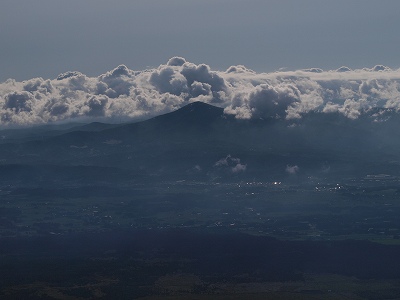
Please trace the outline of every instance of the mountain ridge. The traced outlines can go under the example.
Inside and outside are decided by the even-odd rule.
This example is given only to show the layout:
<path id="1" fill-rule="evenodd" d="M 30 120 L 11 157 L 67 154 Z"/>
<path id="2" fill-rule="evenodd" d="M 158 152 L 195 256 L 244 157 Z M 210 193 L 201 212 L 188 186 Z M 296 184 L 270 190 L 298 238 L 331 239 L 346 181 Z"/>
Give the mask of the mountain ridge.
<path id="1" fill-rule="evenodd" d="M 365 127 L 362 120 L 353 121 L 331 118 L 323 122 L 321 114 L 302 122 L 287 120 L 238 120 L 233 116 L 225 114 L 222 108 L 200 102 L 194 102 L 175 111 L 143 121 L 128 124 L 108 125 L 93 123 L 87 125 L 85 130 L 79 130 L 26 142 L 3 144 L 0 149 L 0 159 L 7 164 L 21 164 L 112 167 L 131 170 L 135 173 L 152 174 L 170 177 L 177 176 L 181 178 L 194 174 L 202 174 L 203 178 L 225 176 L 229 177 L 280 178 L 294 175 L 285 169 L 295 166 L 295 175 L 342 176 L 365 176 L 369 173 L 387 170 L 393 173 L 400 172 L 400 157 L 395 151 L 400 139 L 396 138 L 395 131 L 386 137 L 381 134 L 390 124 L 375 124 Z M 92 127 L 95 131 L 87 131 Z"/>

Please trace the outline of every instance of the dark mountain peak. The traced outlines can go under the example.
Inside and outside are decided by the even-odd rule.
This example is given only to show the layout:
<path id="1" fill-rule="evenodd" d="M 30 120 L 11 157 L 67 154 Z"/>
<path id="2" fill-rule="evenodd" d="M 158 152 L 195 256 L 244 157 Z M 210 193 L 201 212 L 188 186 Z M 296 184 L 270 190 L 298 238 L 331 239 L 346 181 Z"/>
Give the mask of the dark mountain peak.
<path id="1" fill-rule="evenodd" d="M 121 124 L 113 124 L 97 122 L 94 122 L 80 126 L 75 127 L 73 130 L 74 131 L 90 131 L 92 132 L 99 131 L 111 128 L 122 126 Z M 72 131 L 71 129 L 70 131 Z"/>
<path id="2" fill-rule="evenodd" d="M 219 118 L 223 115 L 223 108 L 218 107 L 202 102 L 198 101 L 189 104 L 175 111 L 165 115 L 164 116 L 168 116 L 181 118 L 183 117 L 193 119 L 201 119 L 205 121 L 212 119 Z"/>
<path id="3" fill-rule="evenodd" d="M 206 126 L 219 120 L 221 120 L 223 115 L 224 115 L 223 108 L 218 107 L 202 102 L 193 102 L 175 111 L 154 118 L 148 121 L 157 123 L 167 126 L 171 126 L 171 125 L 175 128 L 195 127 L 199 127 Z"/>
<path id="4" fill-rule="evenodd" d="M 179 109 L 179 110 L 184 111 L 197 112 L 212 111 L 216 111 L 223 112 L 223 108 L 217 107 L 200 101 L 196 101 L 188 104 L 185 106 Z"/>
<path id="5" fill-rule="evenodd" d="M 144 121 L 128 124 L 114 125 L 110 128 L 105 128 L 103 131 L 97 128 L 105 125 L 95 124 L 89 124 L 88 127 L 94 127 L 89 137 L 86 133 L 80 133 L 81 136 L 85 136 L 86 139 L 94 139 L 103 141 L 109 139 L 123 140 L 138 139 L 142 138 L 148 140 L 159 140 L 161 137 L 165 139 L 172 136 L 179 136 L 189 134 L 204 134 L 207 132 L 212 132 L 217 125 L 225 121 L 223 108 L 216 107 L 202 102 L 193 102 L 175 111 L 161 115 L 155 117 Z"/>

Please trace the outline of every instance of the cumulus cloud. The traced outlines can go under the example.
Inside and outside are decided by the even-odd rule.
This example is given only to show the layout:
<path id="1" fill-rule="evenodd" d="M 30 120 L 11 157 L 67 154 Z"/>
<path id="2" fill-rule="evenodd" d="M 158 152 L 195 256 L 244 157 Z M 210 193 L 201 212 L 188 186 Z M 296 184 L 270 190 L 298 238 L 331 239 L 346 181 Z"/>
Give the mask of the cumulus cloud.
<path id="1" fill-rule="evenodd" d="M 246 170 L 247 166 L 247 165 L 242 164 L 238 163 L 232 168 L 231 169 L 233 173 L 245 172 L 244 171 Z"/>
<path id="2" fill-rule="evenodd" d="M 243 65 L 239 65 L 235 66 L 230 66 L 226 71 L 226 73 L 256 73 L 252 70 L 247 68 Z"/>
<path id="3" fill-rule="evenodd" d="M 343 66 L 339 68 L 335 71 L 338 72 L 348 72 L 353 71 L 351 69 L 345 66 Z"/>
<path id="4" fill-rule="evenodd" d="M 305 69 L 302 71 L 307 72 L 318 73 L 322 73 L 323 71 L 322 69 L 318 68 L 308 68 L 310 69 Z"/>
<path id="5" fill-rule="evenodd" d="M 184 58 L 180 57 L 172 57 L 167 63 L 168 66 L 182 66 L 185 62 L 186 64 L 186 60 Z"/>
<path id="6" fill-rule="evenodd" d="M 260 84 L 252 89 L 247 95 L 242 95 L 233 99 L 232 104 L 225 109 L 226 113 L 234 114 L 240 118 L 246 118 L 275 119 L 284 118 L 286 115 L 286 111 L 290 105 L 300 101 L 300 92 L 296 87 L 290 84 L 280 84 L 275 86 L 268 84 Z"/>
<path id="7" fill-rule="evenodd" d="M 224 108 L 224 112 L 238 119 L 291 120 L 300 120 L 309 113 L 339 114 L 350 119 L 356 119 L 371 112 L 371 120 L 383 120 L 382 115 L 385 111 L 400 112 L 400 70 L 396 70 L 380 65 L 369 68 L 353 70 L 345 66 L 329 71 L 315 68 L 293 71 L 280 71 L 269 73 L 257 73 L 241 65 L 231 66 L 225 71 L 212 70 L 207 64 L 194 64 L 181 57 L 172 57 L 166 64 L 150 70 L 134 71 L 123 65 L 96 77 L 89 77 L 77 71 L 71 71 L 61 74 L 54 79 L 35 78 L 21 82 L 10 79 L 0 84 L 0 125 L 27 125 L 70 120 L 82 118 L 93 120 L 99 119 L 112 122 L 118 121 L 139 120 L 175 110 L 193 101 L 202 101 Z M 245 170 L 239 166 L 237 170 Z"/>
<path id="8" fill-rule="evenodd" d="M 105 109 L 108 102 L 108 98 L 107 97 L 103 95 L 99 96 L 95 95 L 96 96 L 89 97 L 91 98 L 84 102 L 87 108 L 86 114 L 90 116 L 104 116 L 105 113 Z"/>
<path id="9" fill-rule="evenodd" d="M 246 164 L 242 164 L 240 158 L 236 158 L 231 156 L 232 155 L 227 155 L 226 157 L 222 158 L 215 163 L 213 166 L 223 170 L 228 170 L 233 173 L 238 173 L 246 171 L 247 166 Z"/>
<path id="10" fill-rule="evenodd" d="M 7 110 L 11 110 L 16 113 L 18 113 L 24 111 L 31 111 L 32 109 L 34 98 L 32 94 L 28 92 L 24 91 L 20 92 L 13 92 L 5 95 L 4 99 L 5 99 L 3 107 L 3 109 Z"/>
<path id="11" fill-rule="evenodd" d="M 297 174 L 300 169 L 297 165 L 292 166 L 288 165 L 287 164 L 285 171 L 289 174 Z"/>

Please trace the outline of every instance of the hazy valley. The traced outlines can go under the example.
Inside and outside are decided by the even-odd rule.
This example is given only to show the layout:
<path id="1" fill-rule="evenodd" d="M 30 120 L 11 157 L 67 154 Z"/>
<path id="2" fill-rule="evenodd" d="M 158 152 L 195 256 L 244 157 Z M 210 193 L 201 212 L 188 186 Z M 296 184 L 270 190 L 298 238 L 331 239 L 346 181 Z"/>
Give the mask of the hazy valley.
<path id="1" fill-rule="evenodd" d="M 385 299 L 398 293 L 400 236 L 399 165 L 397 126 L 399 119 L 394 114 L 387 123 L 374 123 L 367 119 L 350 120 L 337 115 L 322 118 L 317 114 L 297 122 L 271 119 L 238 120 L 214 106 L 197 102 L 174 112 L 141 122 L 129 124 L 71 124 L 3 130 L 0 148 L 0 189 L 1 281 L 3 298 L 12 299 L 16 297 L 70 299 L 118 297 L 128 299 L 141 297 L 186 298 L 196 295 L 216 299 L 225 295 L 237 298 L 272 296 L 276 299 L 335 299 L 348 295 L 354 299 Z M 347 277 L 358 278 L 350 286 Z M 370 281 L 369 289 L 365 289 L 366 280 Z"/>

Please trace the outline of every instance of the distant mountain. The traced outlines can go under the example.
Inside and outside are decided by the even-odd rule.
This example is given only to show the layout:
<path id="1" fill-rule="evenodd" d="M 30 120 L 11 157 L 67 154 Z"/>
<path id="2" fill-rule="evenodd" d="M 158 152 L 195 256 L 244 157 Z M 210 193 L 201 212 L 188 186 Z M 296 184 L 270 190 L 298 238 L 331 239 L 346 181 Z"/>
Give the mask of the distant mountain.
<path id="1" fill-rule="evenodd" d="M 59 135 L 67 132 L 72 131 L 76 128 L 85 125 L 80 123 L 68 123 L 64 124 L 50 124 L 23 128 L 18 128 L 4 129 L 0 130 L 0 144 L 10 143 L 20 141 L 18 142 L 24 141 L 28 141 L 38 139 L 45 137 Z"/>
<path id="2" fill-rule="evenodd" d="M 69 132 L 76 131 L 89 131 L 93 132 L 118 127 L 122 125 L 118 124 L 112 124 L 97 122 L 92 122 L 88 124 L 83 124 L 75 126 L 74 127 L 63 130 L 65 132 L 59 131 L 58 135 Z"/>
<path id="3" fill-rule="evenodd" d="M 177 179 L 194 178 L 200 180 L 241 180 L 247 178 L 273 180 L 283 180 L 292 178 L 362 176 L 372 173 L 393 173 L 400 172 L 400 157 L 397 151 L 400 141 L 397 129 L 400 123 L 398 118 L 394 117 L 385 122 L 373 122 L 369 119 L 351 120 L 338 114 L 309 114 L 307 118 L 296 120 L 238 120 L 231 116 L 225 114 L 222 108 L 199 102 L 195 102 L 175 111 L 141 122 L 117 125 L 113 124 L 93 123 L 70 128 L 65 131 L 53 131 L 53 135 L 6 143 L 0 146 L 0 160 L 2 164 L 57 166 L 78 166 L 127 170 L 142 177 L 166 179 Z"/>

